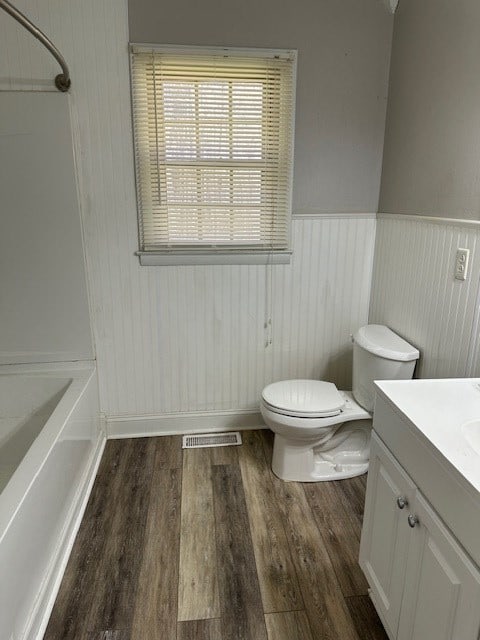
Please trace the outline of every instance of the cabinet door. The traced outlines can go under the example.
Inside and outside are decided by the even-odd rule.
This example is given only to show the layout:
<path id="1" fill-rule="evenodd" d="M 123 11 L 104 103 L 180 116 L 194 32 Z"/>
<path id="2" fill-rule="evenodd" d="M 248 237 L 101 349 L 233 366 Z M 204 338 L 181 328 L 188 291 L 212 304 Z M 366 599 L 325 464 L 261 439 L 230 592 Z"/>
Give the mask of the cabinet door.
<path id="1" fill-rule="evenodd" d="M 411 529 L 408 561 L 405 579 L 405 588 L 397 640 L 478 640 L 480 625 L 480 573 L 421 495 L 417 494 L 415 509 L 409 511 L 418 518 L 418 523 Z M 406 513 L 403 519 L 409 518 Z"/>
<path id="2" fill-rule="evenodd" d="M 396 637 L 401 605 L 409 540 L 411 536 L 407 520 L 409 506 L 414 502 L 415 486 L 374 432 L 372 439 L 364 518 L 360 550 L 360 563 L 371 589 L 371 596 L 390 637 Z"/>

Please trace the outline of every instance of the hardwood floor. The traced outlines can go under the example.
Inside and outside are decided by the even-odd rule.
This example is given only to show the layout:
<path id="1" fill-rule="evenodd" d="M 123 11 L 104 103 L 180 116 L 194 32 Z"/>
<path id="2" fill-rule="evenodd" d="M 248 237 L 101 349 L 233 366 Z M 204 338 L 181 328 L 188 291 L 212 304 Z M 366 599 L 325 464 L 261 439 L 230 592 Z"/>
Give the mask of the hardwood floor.
<path id="1" fill-rule="evenodd" d="M 242 432 L 243 446 L 182 451 L 180 437 L 109 440 L 44 638 L 48 640 L 388 640 L 367 594 L 367 584 L 357 562 L 365 488 L 365 476 L 336 482 L 303 484 L 281 482 L 270 470 L 273 435 L 268 431 Z"/>

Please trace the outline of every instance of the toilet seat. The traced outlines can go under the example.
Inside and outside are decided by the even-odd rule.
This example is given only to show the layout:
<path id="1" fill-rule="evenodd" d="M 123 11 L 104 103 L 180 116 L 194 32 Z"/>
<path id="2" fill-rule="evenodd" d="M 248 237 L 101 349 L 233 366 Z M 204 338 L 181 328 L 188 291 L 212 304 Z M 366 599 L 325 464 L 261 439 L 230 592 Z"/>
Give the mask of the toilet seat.
<path id="1" fill-rule="evenodd" d="M 333 383 L 314 380 L 287 380 L 270 384 L 262 391 L 262 399 L 265 406 L 270 410 L 281 415 L 304 418 L 318 418 L 335 416 L 340 414 L 345 405 L 345 400 Z"/>

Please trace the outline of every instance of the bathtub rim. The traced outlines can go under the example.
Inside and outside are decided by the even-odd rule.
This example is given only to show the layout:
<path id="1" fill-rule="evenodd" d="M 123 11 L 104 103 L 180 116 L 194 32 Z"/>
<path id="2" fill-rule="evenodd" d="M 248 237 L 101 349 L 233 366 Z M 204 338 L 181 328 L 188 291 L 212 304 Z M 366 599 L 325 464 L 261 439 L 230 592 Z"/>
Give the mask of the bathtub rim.
<path id="1" fill-rule="evenodd" d="M 71 380 L 62 397 L 48 418 L 40 433 L 31 445 L 14 473 L 0 495 L 0 544 L 39 474 L 47 461 L 54 446 L 61 436 L 71 415 L 84 394 L 89 382 L 96 372 L 96 361 L 77 361 L 77 362 L 34 364 L 0 365 L 0 378 L 4 375 L 10 376 L 47 377 L 62 378 Z"/>

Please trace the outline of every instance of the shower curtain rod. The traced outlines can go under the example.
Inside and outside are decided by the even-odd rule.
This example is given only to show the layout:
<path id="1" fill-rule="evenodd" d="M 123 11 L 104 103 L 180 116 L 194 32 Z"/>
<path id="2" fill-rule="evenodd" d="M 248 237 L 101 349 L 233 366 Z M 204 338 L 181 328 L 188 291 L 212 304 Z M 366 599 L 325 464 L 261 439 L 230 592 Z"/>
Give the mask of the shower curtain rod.
<path id="1" fill-rule="evenodd" d="M 59 74 L 55 77 L 55 85 L 60 92 L 67 92 L 71 85 L 71 81 L 68 67 L 66 62 L 62 55 L 48 37 L 37 27 L 21 12 L 7 0 L 0 0 L 0 8 L 3 9 L 38 39 L 50 52 L 55 58 L 60 65 L 63 73 Z"/>

